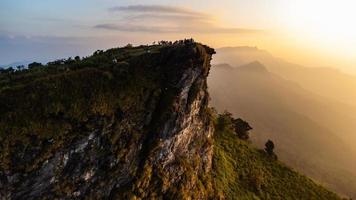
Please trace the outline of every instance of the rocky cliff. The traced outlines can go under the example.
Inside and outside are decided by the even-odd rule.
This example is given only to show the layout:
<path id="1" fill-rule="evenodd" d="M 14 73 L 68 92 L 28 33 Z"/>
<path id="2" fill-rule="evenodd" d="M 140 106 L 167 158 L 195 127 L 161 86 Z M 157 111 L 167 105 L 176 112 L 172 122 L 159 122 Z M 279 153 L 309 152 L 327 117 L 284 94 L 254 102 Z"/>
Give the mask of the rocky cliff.
<path id="1" fill-rule="evenodd" d="M 44 66 L 35 66 L 30 69 L 0 76 L 0 199 L 139 199 L 143 198 L 176 199 L 182 198 L 207 199 L 211 193 L 212 189 L 209 172 L 212 165 L 212 142 L 213 126 L 207 110 L 208 98 L 206 78 L 209 72 L 211 56 L 215 51 L 206 46 L 189 41 L 172 44 L 119 48 L 95 52 L 93 56 L 82 59 L 72 59 L 56 61 Z"/>
<path id="2" fill-rule="evenodd" d="M 55 61 L 43 66 L 38 63 L 32 63 L 27 70 L 0 70 L 0 200 L 8 199 L 172 199 L 336 199 L 340 198 L 320 185 L 294 171 L 262 150 L 254 149 L 246 138 L 239 138 L 234 128 L 236 120 L 228 113 L 218 115 L 213 109 L 208 108 L 207 78 L 213 49 L 189 40 L 174 42 L 161 42 L 159 45 L 117 48 L 105 51 L 97 51 L 91 56 L 82 59 L 78 57 Z"/>

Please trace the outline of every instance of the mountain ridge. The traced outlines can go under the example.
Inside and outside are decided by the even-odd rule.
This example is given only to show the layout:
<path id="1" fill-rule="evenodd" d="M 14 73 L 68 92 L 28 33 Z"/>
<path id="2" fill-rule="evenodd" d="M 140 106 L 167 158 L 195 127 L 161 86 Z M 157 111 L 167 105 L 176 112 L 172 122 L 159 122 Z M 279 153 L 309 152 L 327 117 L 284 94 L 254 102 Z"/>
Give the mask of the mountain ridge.
<path id="1" fill-rule="evenodd" d="M 159 46 L 113 49 L 103 52 L 99 51 L 81 61 L 56 62 L 47 66 L 15 73 L 10 81 L 3 84 L 0 90 L 1 117 L 0 128 L 2 145 L 1 152 L 1 166 L 2 184 L 1 194 L 12 199 L 62 198 L 82 198 L 86 197 L 97 198 L 152 198 L 156 195 L 174 198 L 186 198 L 190 196 L 208 197 L 207 189 L 197 184 L 210 170 L 212 151 L 208 141 L 212 133 L 210 122 L 203 111 L 207 105 L 208 95 L 205 89 L 211 55 L 215 52 L 208 47 L 186 41 L 172 46 Z M 15 81 L 16 87 L 9 87 Z M 201 143 L 192 143 L 198 139 Z"/>
<path id="2" fill-rule="evenodd" d="M 231 138 L 232 144 L 215 137 L 219 135 L 215 126 L 220 119 L 212 109 L 208 107 L 209 99 L 207 80 L 210 69 L 210 60 L 215 51 L 208 47 L 190 40 L 184 40 L 173 42 L 163 42 L 158 45 L 116 48 L 103 51 L 97 51 L 91 56 L 81 59 L 70 59 L 51 62 L 44 66 L 38 65 L 26 70 L 0 72 L 0 197 L 15 199 L 61 198 L 76 199 L 88 198 L 99 199 L 229 199 L 239 198 L 228 193 L 229 189 L 243 191 L 237 195 L 257 199 L 282 198 L 291 198 L 305 194 L 320 195 L 329 199 L 339 199 L 336 195 L 286 167 L 282 167 L 275 159 L 269 159 L 267 154 L 256 150 L 240 139 L 227 127 L 219 131 L 227 131 L 225 136 Z M 240 159 L 244 163 L 254 165 L 268 175 L 264 177 L 264 182 L 251 185 L 251 176 L 234 176 L 249 169 L 230 162 L 225 162 L 225 158 L 238 157 L 240 150 L 250 152 Z M 287 191 L 283 190 L 283 184 L 290 184 L 294 190 Z M 228 182 L 235 183 L 233 189 L 223 183 L 226 177 Z M 221 174 L 220 170 L 232 165 L 232 169 Z M 230 144 L 235 150 L 230 152 Z M 258 163 L 268 163 L 268 167 Z"/>
<path id="3" fill-rule="evenodd" d="M 353 75 L 345 73 L 334 67 L 309 67 L 289 62 L 281 58 L 276 57 L 267 51 L 266 50 L 262 50 L 256 47 L 242 46 L 244 47 L 232 47 L 216 49 L 217 53 L 214 57 L 212 64 L 215 65 L 221 63 L 226 63 L 231 65 L 234 67 L 247 64 L 253 61 L 257 60 L 264 64 L 269 70 L 269 71 L 279 75 L 285 78 L 296 82 L 306 89 L 307 89 L 324 97 L 326 97 L 356 106 L 353 100 L 346 97 L 356 97 L 356 92 L 351 92 L 356 85 L 356 77 Z M 328 90 L 324 89 L 327 85 Z M 327 82 L 328 79 L 332 82 Z"/>

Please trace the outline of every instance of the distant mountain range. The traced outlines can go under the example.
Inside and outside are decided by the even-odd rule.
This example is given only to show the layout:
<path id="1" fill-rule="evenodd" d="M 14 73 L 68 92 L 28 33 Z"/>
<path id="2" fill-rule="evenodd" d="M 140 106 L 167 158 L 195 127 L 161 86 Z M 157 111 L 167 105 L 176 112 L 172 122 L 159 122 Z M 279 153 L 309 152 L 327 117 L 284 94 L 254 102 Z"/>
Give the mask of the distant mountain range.
<path id="1" fill-rule="evenodd" d="M 32 62 L 28 61 L 18 61 L 20 62 L 15 62 L 7 64 L 0 64 L 0 68 L 6 68 L 11 67 L 15 68 L 15 67 L 23 65 L 26 66 Z"/>
<path id="2" fill-rule="evenodd" d="M 309 68 L 291 64 L 280 59 L 275 58 L 265 51 L 247 47 L 218 49 L 208 81 L 209 91 L 212 97 L 212 103 L 219 111 L 228 110 L 248 121 L 255 128 L 251 138 L 260 148 L 267 139 L 272 139 L 277 145 L 277 151 L 283 161 L 285 161 L 296 168 L 342 194 L 356 197 L 356 172 L 352 169 L 356 168 L 356 152 L 352 144 L 356 141 L 354 132 L 356 119 L 356 108 L 350 99 L 356 99 L 354 92 L 351 88 L 356 88 L 356 78 L 342 73 L 336 70 L 325 68 Z M 328 82 L 335 83 L 334 88 L 329 86 Z M 215 64 L 220 62 L 229 64 Z"/>
<path id="3" fill-rule="evenodd" d="M 356 107 L 356 77 L 342 72 L 335 68 L 321 67 L 307 67 L 292 63 L 279 58 L 275 57 L 265 50 L 261 50 L 255 47 L 228 47 L 217 49 L 217 53 L 214 57 L 213 64 L 227 63 L 234 67 L 247 64 L 257 60 L 264 64 L 269 71 L 278 75 L 286 79 L 291 80 L 308 90 L 321 96 L 326 97 L 352 105 Z"/>

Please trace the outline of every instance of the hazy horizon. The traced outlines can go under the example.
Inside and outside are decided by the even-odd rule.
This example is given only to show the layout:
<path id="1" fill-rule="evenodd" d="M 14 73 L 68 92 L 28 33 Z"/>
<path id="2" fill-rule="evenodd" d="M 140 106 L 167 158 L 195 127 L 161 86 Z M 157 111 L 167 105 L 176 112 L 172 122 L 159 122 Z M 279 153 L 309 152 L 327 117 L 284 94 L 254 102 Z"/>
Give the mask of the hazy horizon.
<path id="1" fill-rule="evenodd" d="M 54 1 L 32 0 L 0 0 L 0 186 L 0 197 L 19 198 L 103 198 L 226 199 L 327 199 L 356 198 L 356 25 L 356 0 L 205 0 L 140 0 L 66 0 Z"/>
<path id="2" fill-rule="evenodd" d="M 66 0 L 58 2 L 45 2 L 38 0 L 23 0 L 17 1 L 3 0 L 0 7 L 0 64 L 6 64 L 21 61 L 49 60 L 76 55 L 85 56 L 97 49 L 104 49 L 116 46 L 122 46 L 128 43 L 139 44 L 148 44 L 160 40 L 173 40 L 191 37 L 198 41 L 216 48 L 228 46 L 256 46 L 291 62 L 307 66 L 324 66 L 337 68 L 350 72 L 356 72 L 356 30 L 352 25 L 352 20 L 356 17 L 351 8 L 355 7 L 355 3 L 347 0 L 335 1 L 323 1 L 319 0 L 311 2 L 304 0 L 298 2 L 277 0 L 267 1 L 258 0 L 248 1 L 207 1 L 203 4 L 196 1 L 172 1 L 168 3 L 161 0 L 133 2 L 127 0 L 118 2 L 113 0 L 70 1 Z"/>

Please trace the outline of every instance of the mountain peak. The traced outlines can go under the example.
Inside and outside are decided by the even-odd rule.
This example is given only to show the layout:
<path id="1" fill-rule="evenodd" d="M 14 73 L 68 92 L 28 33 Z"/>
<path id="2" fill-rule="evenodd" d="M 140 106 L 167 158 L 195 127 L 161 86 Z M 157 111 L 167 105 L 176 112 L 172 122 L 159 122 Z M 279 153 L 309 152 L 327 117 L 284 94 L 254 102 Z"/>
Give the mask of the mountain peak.
<path id="1" fill-rule="evenodd" d="M 217 64 L 213 66 L 215 68 L 227 70 L 232 70 L 235 68 L 230 65 L 226 63 L 221 63 L 223 64 Z"/>
<path id="2" fill-rule="evenodd" d="M 268 71 L 265 65 L 264 66 L 261 62 L 257 61 L 254 61 L 252 62 L 238 67 L 238 69 L 243 70 L 254 72 L 260 72 L 267 73 Z"/>

